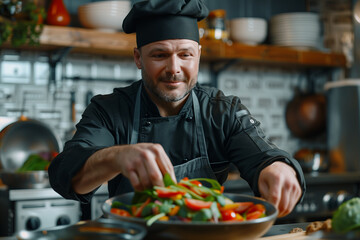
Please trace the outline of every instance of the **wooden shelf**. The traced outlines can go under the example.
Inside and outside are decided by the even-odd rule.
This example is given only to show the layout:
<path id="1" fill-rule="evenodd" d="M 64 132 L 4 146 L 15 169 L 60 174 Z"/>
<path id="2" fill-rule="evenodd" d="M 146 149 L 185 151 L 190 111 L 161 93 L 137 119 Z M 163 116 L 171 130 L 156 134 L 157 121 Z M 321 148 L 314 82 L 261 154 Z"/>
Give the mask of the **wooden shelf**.
<path id="1" fill-rule="evenodd" d="M 210 61 L 238 59 L 243 61 L 252 62 L 278 64 L 286 65 L 289 64 L 308 67 L 346 67 L 346 59 L 343 54 L 331 53 L 327 53 L 319 51 L 307 50 L 297 50 L 293 48 L 268 45 L 262 45 L 252 46 L 239 43 L 229 43 L 221 41 L 201 39 L 202 51 L 202 59 Z M 127 34 L 120 32 L 109 33 L 90 29 L 69 27 L 49 26 L 45 26 L 42 34 L 40 38 L 40 46 L 36 47 L 27 47 L 27 49 L 48 50 L 52 50 L 67 47 L 72 47 L 72 52 L 81 52 L 93 54 L 105 54 L 132 57 L 133 53 L 133 49 L 136 45 L 136 38 L 135 34 Z"/>
<path id="2" fill-rule="evenodd" d="M 296 48 L 268 45 L 260 45 L 252 46 L 239 43 L 229 43 L 218 41 L 210 41 L 206 40 L 201 43 L 202 47 L 202 56 L 208 59 L 237 59 L 245 61 L 254 62 L 278 64 L 306 66 L 311 67 L 311 66 L 326 67 L 346 67 L 347 62 L 346 58 L 343 54 L 333 53 L 328 53 L 312 50 L 297 50 Z"/>

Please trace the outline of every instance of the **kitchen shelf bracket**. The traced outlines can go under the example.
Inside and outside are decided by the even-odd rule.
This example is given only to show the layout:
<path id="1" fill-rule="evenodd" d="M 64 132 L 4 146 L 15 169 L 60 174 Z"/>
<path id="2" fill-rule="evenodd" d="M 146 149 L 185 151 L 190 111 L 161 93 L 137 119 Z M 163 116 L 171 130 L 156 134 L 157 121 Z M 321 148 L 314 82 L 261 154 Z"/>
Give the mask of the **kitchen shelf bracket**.
<path id="1" fill-rule="evenodd" d="M 55 83 L 56 79 L 56 67 L 59 62 L 71 51 L 72 47 L 66 47 L 58 49 L 57 50 L 50 53 L 49 60 L 49 72 L 50 70 L 49 77 L 49 86 L 51 83 Z"/>
<path id="2" fill-rule="evenodd" d="M 210 62 L 210 70 L 211 86 L 218 88 L 218 80 L 219 74 L 227 69 L 231 66 L 239 62 L 241 60 L 239 59 L 232 59 L 228 61 L 227 61 L 224 63 L 220 64 L 218 61 L 214 62 Z"/>

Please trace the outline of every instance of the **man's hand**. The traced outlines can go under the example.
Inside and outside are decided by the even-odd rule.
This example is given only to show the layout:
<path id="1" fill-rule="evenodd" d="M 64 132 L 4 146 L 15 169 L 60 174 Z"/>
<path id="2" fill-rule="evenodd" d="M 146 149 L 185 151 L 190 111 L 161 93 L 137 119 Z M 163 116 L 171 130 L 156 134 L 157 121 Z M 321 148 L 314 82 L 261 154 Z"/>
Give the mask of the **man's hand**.
<path id="1" fill-rule="evenodd" d="M 118 146 L 114 147 L 114 152 L 118 155 L 114 158 L 116 159 L 116 163 L 120 169 L 120 172 L 129 179 L 132 185 L 135 190 L 140 191 L 153 186 L 163 186 L 163 175 L 168 172 L 173 179 L 176 183 L 176 179 L 172 163 L 164 150 L 160 144 L 146 143 L 137 143 L 139 144 Z"/>
<path id="2" fill-rule="evenodd" d="M 262 170 L 260 174 L 258 183 L 259 189 L 261 196 L 271 203 L 275 205 L 279 212 L 279 217 L 285 216 L 291 212 L 301 196 L 302 191 L 300 185 L 296 176 L 296 172 L 292 167 L 285 163 L 277 161 Z"/>

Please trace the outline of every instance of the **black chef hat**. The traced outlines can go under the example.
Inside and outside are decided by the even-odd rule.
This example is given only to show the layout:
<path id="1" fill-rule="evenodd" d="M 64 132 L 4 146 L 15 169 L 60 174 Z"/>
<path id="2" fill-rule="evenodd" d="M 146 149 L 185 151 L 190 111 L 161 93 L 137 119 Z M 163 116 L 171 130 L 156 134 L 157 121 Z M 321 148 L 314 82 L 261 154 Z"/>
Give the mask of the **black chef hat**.
<path id="1" fill-rule="evenodd" d="M 209 11 L 203 2 L 203 0 L 148 0 L 135 3 L 123 22 L 123 31 L 126 33 L 136 33 L 137 46 L 140 48 L 142 46 L 152 42 L 170 39 L 189 39 L 199 42 L 199 32 L 197 22 L 207 17 Z"/>

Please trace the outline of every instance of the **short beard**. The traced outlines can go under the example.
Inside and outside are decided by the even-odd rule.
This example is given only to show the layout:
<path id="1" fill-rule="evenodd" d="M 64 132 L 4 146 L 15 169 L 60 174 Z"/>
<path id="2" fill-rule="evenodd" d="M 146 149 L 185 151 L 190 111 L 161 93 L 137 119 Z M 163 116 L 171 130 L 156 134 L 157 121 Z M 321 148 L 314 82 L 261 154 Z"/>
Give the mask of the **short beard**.
<path id="1" fill-rule="evenodd" d="M 148 76 L 145 71 L 142 71 L 142 74 L 143 82 L 146 88 L 153 94 L 158 98 L 166 102 L 176 102 L 181 100 L 185 98 L 191 91 L 194 88 L 195 84 L 194 84 L 190 86 L 189 87 L 183 95 L 175 97 L 167 94 L 166 92 L 159 91 L 159 89 L 158 89 L 154 86 L 152 81 L 146 81 L 146 79 L 149 79 Z M 159 78 L 159 81 L 164 81 L 162 80 L 168 81 L 172 81 L 185 80 L 183 79 L 179 79 L 179 77 L 167 75 L 167 76 Z"/>

